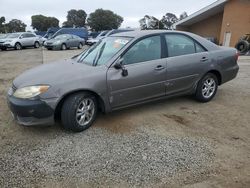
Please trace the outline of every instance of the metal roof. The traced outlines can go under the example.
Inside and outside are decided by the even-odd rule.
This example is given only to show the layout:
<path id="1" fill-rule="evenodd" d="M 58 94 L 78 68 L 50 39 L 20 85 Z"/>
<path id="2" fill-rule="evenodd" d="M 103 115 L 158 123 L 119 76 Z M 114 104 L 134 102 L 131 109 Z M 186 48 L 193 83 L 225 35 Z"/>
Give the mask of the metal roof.
<path id="1" fill-rule="evenodd" d="M 188 26 L 198 22 L 207 18 L 223 11 L 225 5 L 228 0 L 217 0 L 217 1 L 206 7 L 196 12 L 174 24 L 174 29 L 177 26 Z"/>

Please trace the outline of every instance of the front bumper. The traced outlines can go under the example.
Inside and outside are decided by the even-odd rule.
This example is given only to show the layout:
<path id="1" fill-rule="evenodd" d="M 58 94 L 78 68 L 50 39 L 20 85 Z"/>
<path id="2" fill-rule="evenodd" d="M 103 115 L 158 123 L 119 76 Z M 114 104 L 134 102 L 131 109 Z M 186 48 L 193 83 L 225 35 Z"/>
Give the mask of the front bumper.
<path id="1" fill-rule="evenodd" d="M 46 102 L 39 99 L 35 100 L 20 99 L 16 98 L 13 96 L 8 95 L 7 98 L 7 102 L 13 116 L 18 123 L 26 126 L 39 125 L 50 125 L 54 124 L 54 111 Z"/>
<path id="2" fill-rule="evenodd" d="M 91 46 L 95 44 L 96 42 L 97 44 L 97 41 L 89 40 L 88 41 L 87 39 L 86 44 Z"/>
<path id="3" fill-rule="evenodd" d="M 48 49 L 57 50 L 61 50 L 61 45 L 54 45 L 50 44 L 52 45 L 48 44 L 44 44 L 44 47 Z"/>
<path id="4" fill-rule="evenodd" d="M 12 44 L 8 43 L 0 43 L 0 48 L 13 48 L 14 46 Z"/>

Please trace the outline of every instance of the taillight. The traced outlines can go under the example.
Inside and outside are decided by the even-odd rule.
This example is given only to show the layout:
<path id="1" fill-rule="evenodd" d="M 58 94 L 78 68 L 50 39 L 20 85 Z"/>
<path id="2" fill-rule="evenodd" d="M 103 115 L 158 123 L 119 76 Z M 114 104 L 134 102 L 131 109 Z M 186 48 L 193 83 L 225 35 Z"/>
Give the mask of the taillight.
<path id="1" fill-rule="evenodd" d="M 235 55 L 236 61 L 238 61 L 239 57 L 239 52 L 237 50 Z"/>

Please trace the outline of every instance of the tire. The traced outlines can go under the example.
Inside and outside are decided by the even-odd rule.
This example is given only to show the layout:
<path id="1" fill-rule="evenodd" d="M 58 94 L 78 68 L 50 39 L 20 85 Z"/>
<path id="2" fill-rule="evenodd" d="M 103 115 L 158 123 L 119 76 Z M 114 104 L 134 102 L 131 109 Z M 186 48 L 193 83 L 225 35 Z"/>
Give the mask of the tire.
<path id="1" fill-rule="evenodd" d="M 34 48 L 39 48 L 40 47 L 40 43 L 36 41 L 34 44 Z"/>
<path id="2" fill-rule="evenodd" d="M 17 42 L 14 47 L 16 50 L 21 50 L 22 49 L 22 45 L 18 42 Z"/>
<path id="3" fill-rule="evenodd" d="M 239 51 L 241 55 L 243 55 L 249 51 L 249 47 L 250 45 L 247 41 L 243 40 L 241 41 L 240 41 L 236 44 L 235 48 Z"/>
<path id="4" fill-rule="evenodd" d="M 62 50 L 67 50 L 67 48 L 66 44 L 62 44 L 61 49 Z"/>
<path id="5" fill-rule="evenodd" d="M 207 102 L 211 101 L 213 99 L 217 92 L 218 86 L 218 80 L 217 76 L 211 73 L 207 73 L 199 82 L 196 89 L 195 98 L 200 102 L 206 103 Z"/>
<path id="6" fill-rule="evenodd" d="M 78 48 L 78 49 L 82 49 L 83 48 L 83 44 L 81 43 L 79 43 Z"/>
<path id="7" fill-rule="evenodd" d="M 88 93 L 84 92 L 80 93 L 74 94 L 68 97 L 63 104 L 61 112 L 61 118 L 63 126 L 66 130 L 70 130 L 74 132 L 81 132 L 87 129 L 92 125 L 96 118 L 97 112 L 97 102 L 96 98 L 92 95 Z M 88 114 L 88 116 L 85 115 Z"/>

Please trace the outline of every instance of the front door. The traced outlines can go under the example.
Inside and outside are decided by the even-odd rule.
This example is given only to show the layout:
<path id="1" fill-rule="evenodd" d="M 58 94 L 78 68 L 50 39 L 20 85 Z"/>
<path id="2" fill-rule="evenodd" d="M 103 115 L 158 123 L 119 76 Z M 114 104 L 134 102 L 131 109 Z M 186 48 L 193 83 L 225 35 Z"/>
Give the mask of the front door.
<path id="1" fill-rule="evenodd" d="M 20 40 L 21 45 L 25 47 L 25 46 L 29 46 L 29 35 L 26 33 L 25 33 L 21 35 Z"/>
<path id="2" fill-rule="evenodd" d="M 164 85 L 166 78 L 166 59 L 162 59 L 161 50 L 161 36 L 152 36 L 147 38 L 146 38 L 139 41 L 135 44 L 122 56 L 124 68 L 128 71 L 128 76 L 122 76 L 122 69 L 116 69 L 113 67 L 110 68 L 107 73 L 107 78 L 109 93 L 109 98 L 112 109 L 140 102 L 152 98 L 160 97 L 165 95 L 165 85 Z"/>

